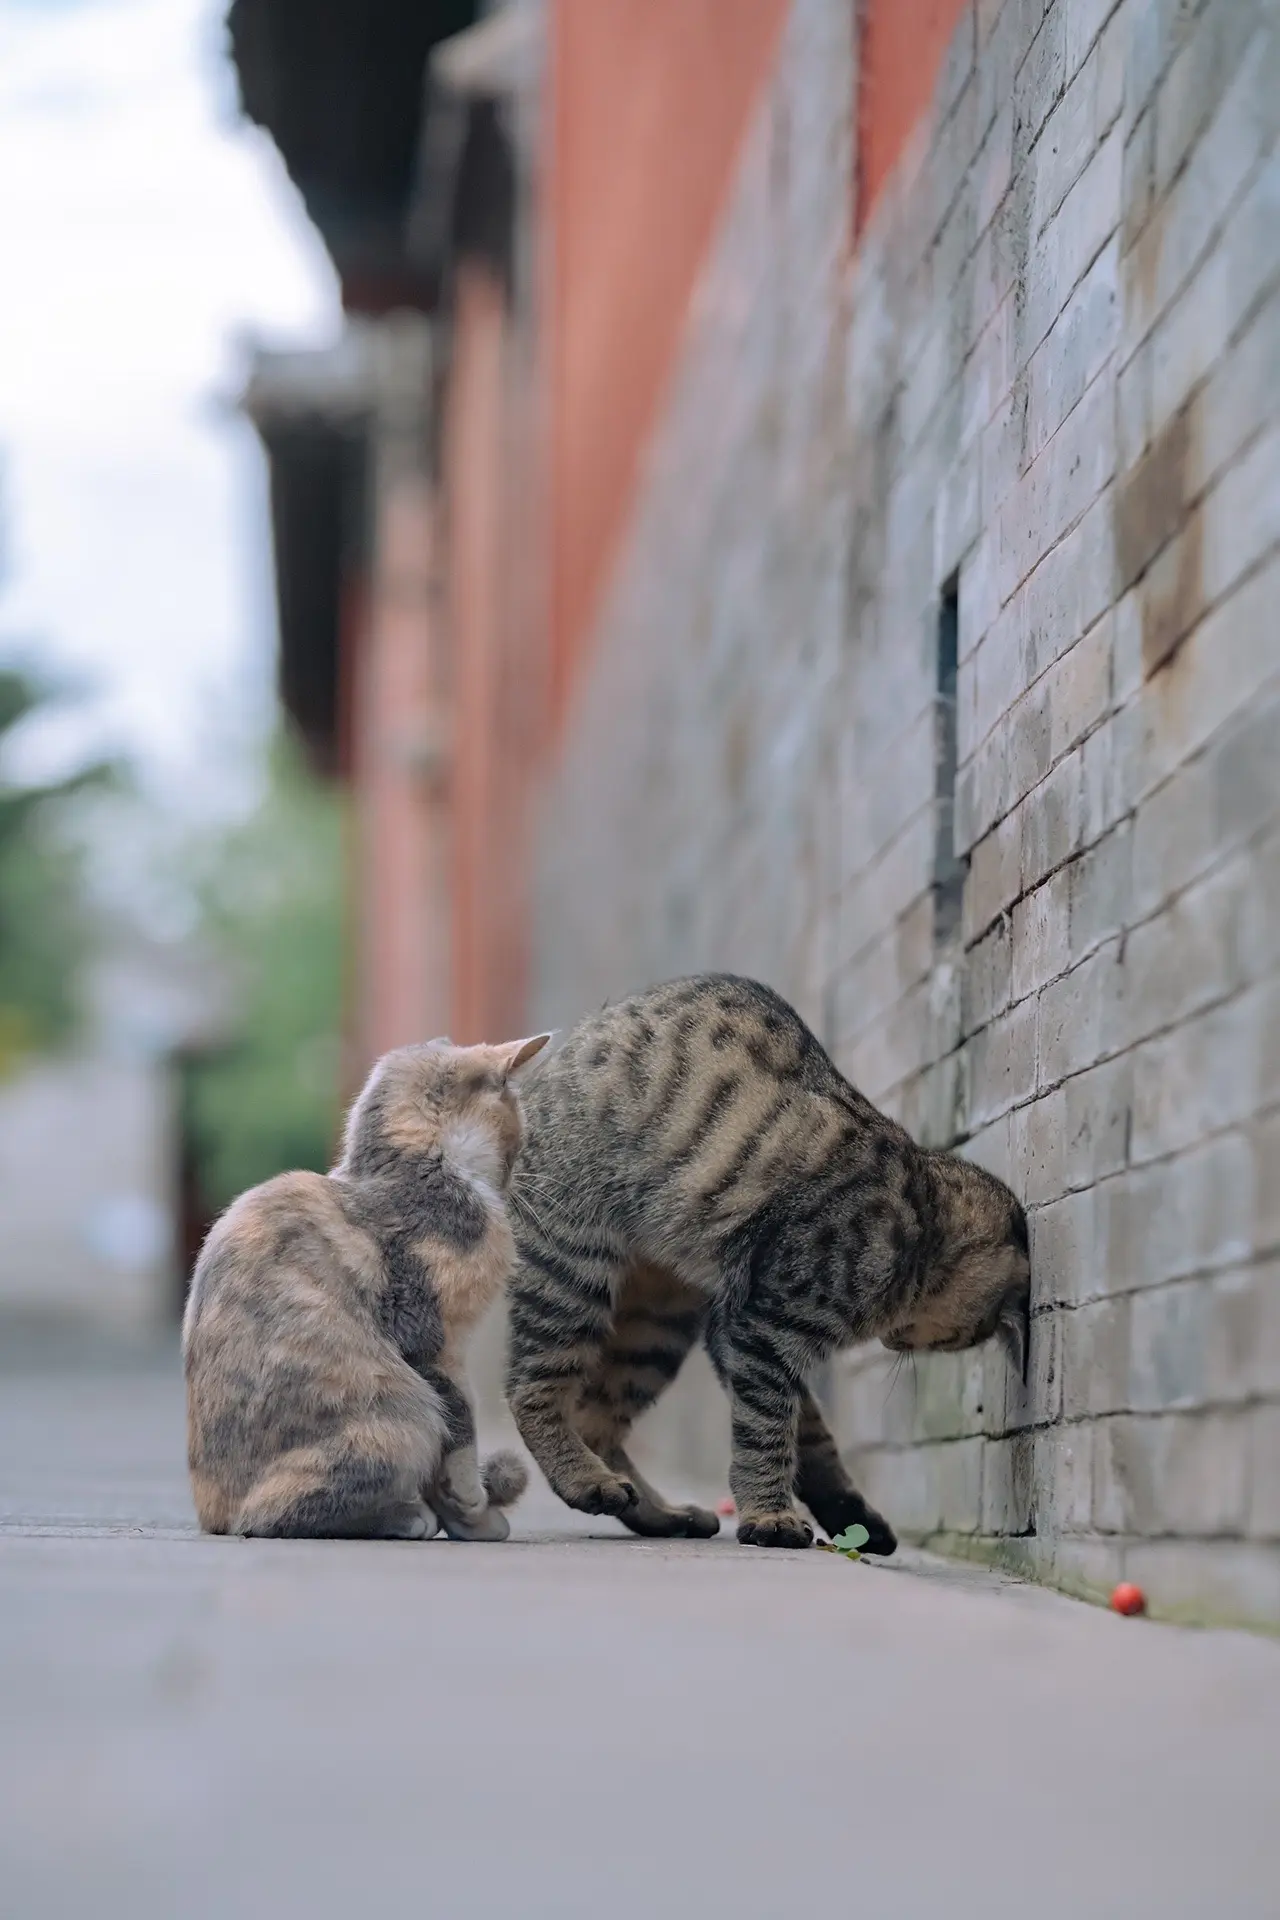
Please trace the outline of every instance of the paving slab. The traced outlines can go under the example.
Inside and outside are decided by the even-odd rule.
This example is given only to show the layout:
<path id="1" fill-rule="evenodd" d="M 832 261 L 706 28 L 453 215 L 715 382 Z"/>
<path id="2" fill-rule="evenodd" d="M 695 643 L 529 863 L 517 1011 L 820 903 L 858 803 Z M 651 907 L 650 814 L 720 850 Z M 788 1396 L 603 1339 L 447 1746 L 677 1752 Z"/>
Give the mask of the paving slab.
<path id="1" fill-rule="evenodd" d="M 836 1915 L 1257 1920 L 1280 1912 L 1280 1645 L 1265 1639 L 1127 1621 L 1011 1579 L 906 1553 L 886 1564 L 741 1549 L 732 1542 L 648 1543 L 566 1512 L 543 1487 L 528 1496 L 506 1545 L 239 1542 L 200 1537 L 187 1498 L 177 1357 L 155 1354 L 37 1352 L 0 1370 L 0 1906 L 6 1920 L 233 1920 L 405 1912 L 453 1919 Z"/>

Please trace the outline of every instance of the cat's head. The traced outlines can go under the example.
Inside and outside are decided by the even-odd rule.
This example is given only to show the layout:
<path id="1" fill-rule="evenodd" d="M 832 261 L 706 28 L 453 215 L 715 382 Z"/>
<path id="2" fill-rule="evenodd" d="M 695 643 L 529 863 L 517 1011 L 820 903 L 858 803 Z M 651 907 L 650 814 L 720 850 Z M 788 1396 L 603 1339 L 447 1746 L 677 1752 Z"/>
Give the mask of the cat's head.
<path id="1" fill-rule="evenodd" d="M 951 1154 L 929 1154 L 931 1185 L 936 1209 L 934 1250 L 922 1286 L 901 1320 L 882 1335 L 882 1343 L 893 1351 L 964 1350 L 998 1336 L 1017 1374 L 1024 1377 L 1029 1335 L 1030 1270 L 1027 1222 L 1022 1206 L 1008 1187 L 986 1170 Z"/>
<path id="2" fill-rule="evenodd" d="M 379 1171 L 402 1155 L 424 1156 L 438 1152 L 465 1174 L 504 1187 L 522 1140 L 523 1124 L 517 1082 L 520 1070 L 542 1050 L 552 1036 L 543 1034 L 513 1042 L 460 1047 L 443 1038 L 394 1049 L 378 1061 L 348 1117 L 341 1171 L 356 1176 Z"/>

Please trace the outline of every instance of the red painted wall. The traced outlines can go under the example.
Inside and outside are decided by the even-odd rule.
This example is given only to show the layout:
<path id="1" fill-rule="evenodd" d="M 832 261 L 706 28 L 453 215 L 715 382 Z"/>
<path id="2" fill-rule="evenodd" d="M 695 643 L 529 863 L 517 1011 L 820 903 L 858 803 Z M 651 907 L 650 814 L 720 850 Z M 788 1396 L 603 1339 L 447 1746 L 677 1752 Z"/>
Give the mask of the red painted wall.
<path id="1" fill-rule="evenodd" d="M 857 224 L 864 226 L 911 132 L 929 106 L 941 63 L 959 19 L 973 0 L 865 0 L 859 52 L 858 161 Z"/>
<path id="2" fill-rule="evenodd" d="M 552 0 L 550 59 L 551 116 L 544 232 L 549 245 L 548 282 L 551 531 L 550 632 L 553 708 L 560 706 L 626 518 L 639 462 L 677 350 L 691 292 L 729 186 L 748 117 L 773 62 L 789 0 Z"/>

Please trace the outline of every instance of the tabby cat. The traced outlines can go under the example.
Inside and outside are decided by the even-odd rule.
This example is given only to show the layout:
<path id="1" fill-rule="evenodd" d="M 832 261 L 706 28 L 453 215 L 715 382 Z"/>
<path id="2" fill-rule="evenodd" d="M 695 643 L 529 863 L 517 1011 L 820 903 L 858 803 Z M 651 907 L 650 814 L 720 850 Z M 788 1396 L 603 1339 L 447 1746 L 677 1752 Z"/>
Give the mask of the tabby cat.
<path id="1" fill-rule="evenodd" d="M 671 1381 L 692 1344 L 702 1336 L 732 1402 L 732 1489 L 742 1543 L 803 1548 L 814 1536 L 794 1503 L 795 1495 L 828 1534 L 858 1522 L 870 1529 L 869 1551 L 892 1553 L 895 1534 L 850 1483 L 805 1377 L 818 1361 L 849 1343 L 877 1336 L 893 1350 L 966 1349 L 1000 1334 L 1019 1373 L 1024 1369 L 1029 1309 L 1028 1234 L 1023 1208 L 999 1179 L 950 1153 L 924 1150 L 847 1082 L 795 1011 L 768 987 L 728 975 L 689 977 L 638 994 L 585 1019 L 544 1062 L 527 1099 L 526 1136 L 510 1187 L 519 1266 L 511 1288 L 510 1404 L 523 1438 L 557 1494 L 573 1508 L 616 1516 L 638 1534 L 710 1536 L 719 1524 L 705 1509 L 671 1506 L 637 1473 L 626 1452 L 627 1429 Z"/>
<path id="2" fill-rule="evenodd" d="M 513 1269 L 514 1249 L 503 1196 L 521 1139 L 522 1117 L 513 1075 L 545 1045 L 547 1035 L 503 1046 L 456 1048 L 443 1040 L 396 1050 L 381 1059 L 349 1115 L 342 1159 L 329 1175 L 288 1172 L 242 1195 L 215 1224 L 198 1259 L 184 1321 L 190 1471 L 199 1521 L 209 1532 L 275 1536 L 425 1538 L 436 1534 L 439 1517 L 453 1537 L 503 1539 L 510 1529 L 502 1510 L 523 1492 L 526 1470 L 514 1454 L 496 1454 L 480 1466 L 463 1366 L 466 1337 Z"/>

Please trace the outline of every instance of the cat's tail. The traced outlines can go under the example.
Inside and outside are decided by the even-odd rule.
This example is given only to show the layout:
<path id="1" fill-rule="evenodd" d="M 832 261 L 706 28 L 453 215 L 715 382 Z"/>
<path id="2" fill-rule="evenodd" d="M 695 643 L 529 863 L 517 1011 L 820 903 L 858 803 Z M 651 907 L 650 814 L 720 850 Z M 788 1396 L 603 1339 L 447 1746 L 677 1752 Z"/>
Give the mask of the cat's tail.
<path id="1" fill-rule="evenodd" d="M 481 1465 L 481 1478 L 491 1506 L 503 1509 L 515 1503 L 525 1491 L 528 1483 L 528 1471 L 522 1459 L 512 1450 L 500 1450 L 485 1458 Z"/>

